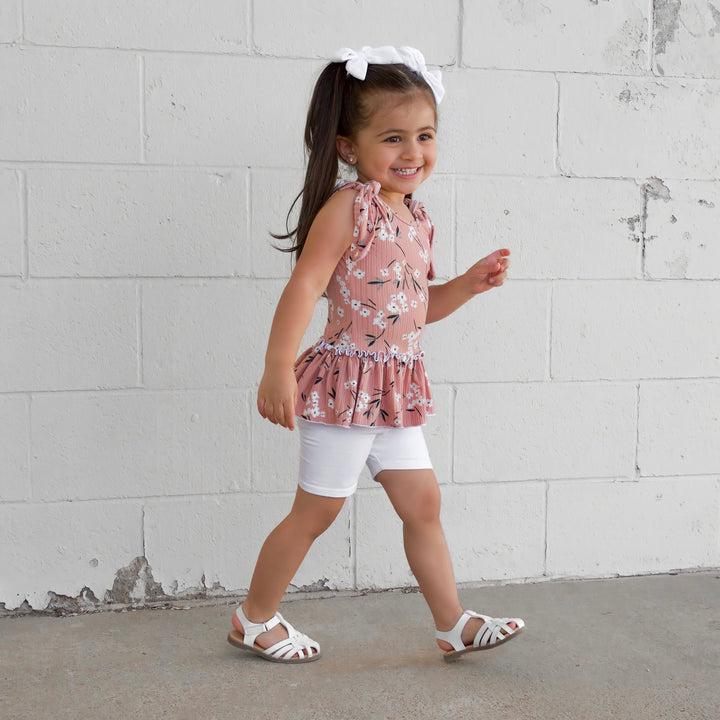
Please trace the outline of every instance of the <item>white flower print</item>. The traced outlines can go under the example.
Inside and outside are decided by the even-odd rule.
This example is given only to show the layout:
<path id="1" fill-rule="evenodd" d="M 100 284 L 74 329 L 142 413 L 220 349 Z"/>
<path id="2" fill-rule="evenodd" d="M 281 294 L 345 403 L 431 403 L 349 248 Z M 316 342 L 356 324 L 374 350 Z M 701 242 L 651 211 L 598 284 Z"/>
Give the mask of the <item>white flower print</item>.
<path id="1" fill-rule="evenodd" d="M 388 277 L 389 275 L 389 269 L 387 268 L 382 268 L 380 271 L 381 276 L 384 277 Z"/>
<path id="2" fill-rule="evenodd" d="M 344 317 L 344 308 L 340 307 L 339 306 L 336 310 L 336 315 L 337 313 L 338 317 Z"/>
<path id="3" fill-rule="evenodd" d="M 361 309 L 361 304 L 359 300 L 353 300 L 355 299 L 351 300 L 351 305 L 352 309 L 356 311 Z"/>
<path id="4" fill-rule="evenodd" d="M 360 310 L 360 315 L 363 317 L 368 317 L 370 314 L 370 309 L 366 307 L 362 307 Z"/>
<path id="5" fill-rule="evenodd" d="M 364 277 L 365 275 L 365 271 L 360 269 L 355 269 L 353 273 L 355 277 L 360 279 Z"/>
<path id="6" fill-rule="evenodd" d="M 319 403 L 319 394 L 317 391 L 313 391 L 310 396 L 306 401 L 305 408 L 303 415 L 307 417 L 315 418 L 320 417 L 325 417 L 325 412 L 320 410 Z"/>

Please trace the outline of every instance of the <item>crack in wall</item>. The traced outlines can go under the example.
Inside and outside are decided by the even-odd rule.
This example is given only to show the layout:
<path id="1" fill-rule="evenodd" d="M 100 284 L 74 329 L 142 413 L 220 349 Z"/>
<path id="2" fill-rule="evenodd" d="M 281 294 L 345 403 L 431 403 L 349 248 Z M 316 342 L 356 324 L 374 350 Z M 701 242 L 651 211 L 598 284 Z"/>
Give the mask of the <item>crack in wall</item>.
<path id="1" fill-rule="evenodd" d="M 671 201 L 670 189 L 664 184 L 663 180 L 657 177 L 650 177 L 641 187 L 643 199 L 640 232 L 640 237 L 642 245 L 641 256 L 641 269 L 643 277 L 646 277 L 646 243 L 653 240 L 655 236 L 647 236 L 647 229 L 648 207 L 650 198 L 656 199 L 660 199 L 666 202 Z"/>

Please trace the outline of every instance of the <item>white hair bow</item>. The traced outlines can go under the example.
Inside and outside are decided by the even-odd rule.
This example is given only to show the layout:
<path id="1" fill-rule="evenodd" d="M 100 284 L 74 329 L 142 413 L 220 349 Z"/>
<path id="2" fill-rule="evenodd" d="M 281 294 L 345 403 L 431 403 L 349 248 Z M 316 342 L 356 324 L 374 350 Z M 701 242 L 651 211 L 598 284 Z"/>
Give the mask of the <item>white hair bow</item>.
<path id="1" fill-rule="evenodd" d="M 345 62 L 346 72 L 359 80 L 365 80 L 368 64 L 404 64 L 412 70 L 420 74 L 430 87 L 435 97 L 437 104 L 441 102 L 445 92 L 441 78 L 441 72 L 437 70 L 431 71 L 427 69 L 423 54 L 417 49 L 405 46 L 398 48 L 391 46 L 384 46 L 376 48 L 365 46 L 358 51 L 347 48 L 341 48 L 330 57 L 333 62 Z"/>

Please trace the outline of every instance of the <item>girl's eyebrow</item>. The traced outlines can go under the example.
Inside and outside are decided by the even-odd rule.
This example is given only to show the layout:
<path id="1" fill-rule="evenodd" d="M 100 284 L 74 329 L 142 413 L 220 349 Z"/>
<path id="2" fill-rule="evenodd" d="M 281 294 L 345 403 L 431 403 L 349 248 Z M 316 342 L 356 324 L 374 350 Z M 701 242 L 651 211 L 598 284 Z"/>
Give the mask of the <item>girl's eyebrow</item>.
<path id="1" fill-rule="evenodd" d="M 377 134 L 377 137 L 387 134 L 400 134 L 410 132 L 412 132 L 405 129 L 388 129 L 384 130 Z M 428 130 L 436 131 L 436 128 L 433 126 L 425 126 L 413 132 L 424 132 Z"/>

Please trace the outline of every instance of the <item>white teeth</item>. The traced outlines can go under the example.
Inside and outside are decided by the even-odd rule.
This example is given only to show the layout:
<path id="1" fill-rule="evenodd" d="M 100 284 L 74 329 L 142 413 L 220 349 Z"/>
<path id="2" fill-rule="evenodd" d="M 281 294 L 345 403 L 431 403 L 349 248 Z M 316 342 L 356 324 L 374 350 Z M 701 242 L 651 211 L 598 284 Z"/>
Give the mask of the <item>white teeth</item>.
<path id="1" fill-rule="evenodd" d="M 419 168 L 414 168 L 410 169 L 395 169 L 395 172 L 402 175 L 412 175 L 416 173 L 418 169 Z"/>

